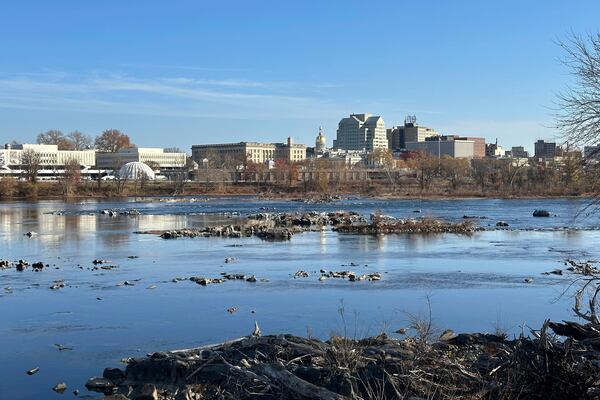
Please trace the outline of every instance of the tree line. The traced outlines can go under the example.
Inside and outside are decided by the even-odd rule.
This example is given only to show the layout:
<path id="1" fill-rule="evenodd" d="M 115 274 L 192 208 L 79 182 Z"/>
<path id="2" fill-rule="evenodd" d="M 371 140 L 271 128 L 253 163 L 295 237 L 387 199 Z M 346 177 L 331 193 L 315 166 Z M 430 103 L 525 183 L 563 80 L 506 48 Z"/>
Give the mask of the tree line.
<path id="1" fill-rule="evenodd" d="M 135 147 L 128 135 L 116 129 L 107 129 L 93 139 L 92 137 L 76 130 L 66 134 L 60 130 L 52 129 L 37 135 L 37 144 L 53 145 L 57 145 L 59 150 L 79 150 L 94 149 L 105 152 L 116 152 L 124 148 Z"/>

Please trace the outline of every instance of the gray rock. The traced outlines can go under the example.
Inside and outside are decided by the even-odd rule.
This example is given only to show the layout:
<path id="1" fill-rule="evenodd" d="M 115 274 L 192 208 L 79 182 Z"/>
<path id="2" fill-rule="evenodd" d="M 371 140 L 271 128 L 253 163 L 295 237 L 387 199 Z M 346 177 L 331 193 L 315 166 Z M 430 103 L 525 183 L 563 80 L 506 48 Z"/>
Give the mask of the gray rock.
<path id="1" fill-rule="evenodd" d="M 130 400 L 158 400 L 158 394 L 157 390 L 155 386 L 151 384 L 143 384 L 143 385 L 135 387 L 129 397 Z"/>
<path id="2" fill-rule="evenodd" d="M 60 394 L 64 393 L 66 391 L 67 387 L 67 385 L 63 382 L 61 383 L 59 383 L 52 388 L 52 390 Z"/>
<path id="3" fill-rule="evenodd" d="M 93 377 L 88 380 L 85 385 L 88 390 L 102 393 L 107 394 L 111 394 L 115 386 L 111 381 L 106 378 L 102 377 Z"/>
<path id="4" fill-rule="evenodd" d="M 126 377 L 125 373 L 121 370 L 117 368 L 106 368 L 103 372 L 103 377 L 109 380 L 113 383 L 117 385 L 121 384 L 125 379 Z"/>

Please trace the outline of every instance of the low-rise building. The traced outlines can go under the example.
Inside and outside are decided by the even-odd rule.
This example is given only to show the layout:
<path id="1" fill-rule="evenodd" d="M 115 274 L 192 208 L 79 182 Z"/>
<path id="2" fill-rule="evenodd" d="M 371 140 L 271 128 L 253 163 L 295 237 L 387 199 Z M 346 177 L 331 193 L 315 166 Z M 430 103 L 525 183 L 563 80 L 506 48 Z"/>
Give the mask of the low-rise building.
<path id="1" fill-rule="evenodd" d="M 511 149 L 510 153 L 511 157 L 516 158 L 527 158 L 529 157 L 529 153 L 525 150 L 523 146 L 513 146 Z"/>
<path id="2" fill-rule="evenodd" d="M 154 168 L 160 169 L 161 174 L 167 174 L 172 171 L 178 171 L 182 169 L 186 166 L 186 154 L 179 152 L 165 152 L 163 148 L 144 148 L 133 147 L 120 149 L 118 152 L 97 152 L 96 156 L 97 162 L 97 167 L 102 170 L 117 170 L 127 163 L 132 162 L 142 162 Z"/>
<path id="3" fill-rule="evenodd" d="M 5 145 L 3 149 L 0 149 L 0 174 L 5 175 L 18 176 L 23 172 L 24 166 L 28 161 L 29 153 L 33 154 L 38 165 L 38 175 L 43 179 L 52 179 L 64 173 L 64 169 L 67 164 L 73 161 L 77 162 L 80 166 L 83 174 L 90 173 L 96 163 L 96 152 L 93 150 L 69 151 L 65 150 L 59 150 L 57 145 L 31 144 L 20 144 L 16 145 Z"/>
<path id="4" fill-rule="evenodd" d="M 286 143 L 266 143 L 248 142 L 194 145 L 192 147 L 192 159 L 199 164 L 203 164 L 205 159 L 218 165 L 239 164 L 248 161 L 255 163 L 264 163 L 268 161 L 283 160 L 287 162 L 298 162 L 306 159 L 306 146 L 302 144 L 295 144 L 290 136 Z"/>
<path id="5" fill-rule="evenodd" d="M 475 142 L 472 140 L 455 140 L 452 138 L 441 136 L 431 137 L 424 141 L 418 142 L 406 142 L 406 150 L 417 152 L 424 152 L 436 157 L 440 158 L 444 156 L 448 156 L 456 158 L 474 158 L 474 146 Z"/>

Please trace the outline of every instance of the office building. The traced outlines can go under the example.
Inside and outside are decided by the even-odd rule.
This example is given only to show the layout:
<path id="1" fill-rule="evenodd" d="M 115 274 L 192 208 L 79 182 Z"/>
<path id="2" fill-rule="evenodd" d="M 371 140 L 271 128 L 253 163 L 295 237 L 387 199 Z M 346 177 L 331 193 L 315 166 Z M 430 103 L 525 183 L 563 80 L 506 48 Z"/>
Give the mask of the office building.
<path id="1" fill-rule="evenodd" d="M 295 144 L 290 136 L 286 143 L 267 143 L 247 142 L 197 145 L 192 145 L 192 159 L 199 164 L 203 163 L 205 159 L 218 165 L 235 164 L 241 163 L 248 161 L 255 163 L 264 163 L 269 161 L 282 160 L 289 162 L 298 162 L 306 159 L 306 146 L 302 144 Z"/>
<path id="2" fill-rule="evenodd" d="M 539 140 L 534 143 L 535 155 L 535 159 L 553 159 L 556 155 L 557 147 L 555 142 L 548 142 L 544 140 Z"/>
<path id="3" fill-rule="evenodd" d="M 384 120 L 379 116 L 373 116 L 370 114 L 352 114 L 348 117 L 343 119 L 339 122 L 336 140 L 332 141 L 334 149 L 361 151 L 372 151 L 377 148 L 381 148 L 388 149 L 388 144 Z"/>
<path id="4" fill-rule="evenodd" d="M 439 136 L 439 133 L 434 130 L 434 129 L 423 126 L 419 126 L 416 121 L 416 116 L 406 116 L 403 126 L 397 126 L 387 130 L 386 135 L 388 142 L 388 147 L 393 151 L 401 150 L 406 148 L 406 142 L 423 142 L 429 137 Z"/>
<path id="5" fill-rule="evenodd" d="M 461 138 L 457 140 L 453 137 L 444 136 L 428 137 L 427 140 L 418 142 L 405 142 L 406 150 L 418 152 L 423 152 L 435 157 L 449 156 L 455 158 L 475 158 L 475 142 L 472 140 L 468 140 Z"/>
<path id="6" fill-rule="evenodd" d="M 510 152 L 512 157 L 515 158 L 528 158 L 529 156 L 528 152 L 525 150 L 523 146 L 513 146 Z"/>

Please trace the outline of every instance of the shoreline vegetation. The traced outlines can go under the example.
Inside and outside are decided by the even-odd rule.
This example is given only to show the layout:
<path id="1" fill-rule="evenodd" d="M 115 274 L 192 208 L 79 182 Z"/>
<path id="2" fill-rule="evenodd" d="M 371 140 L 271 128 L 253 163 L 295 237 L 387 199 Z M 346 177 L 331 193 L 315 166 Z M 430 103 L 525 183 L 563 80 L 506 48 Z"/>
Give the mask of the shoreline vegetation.
<path id="1" fill-rule="evenodd" d="M 593 263 L 565 260 L 566 271 L 572 282 L 582 284 L 575 289 L 574 313 L 587 323 L 545 321 L 539 329 L 523 326 L 519 335 L 511 339 L 500 327 L 493 333 L 454 333 L 450 328 L 440 333 L 432 321 L 430 302 L 428 316 L 408 315 L 408 326 L 396 330 L 393 338 L 384 329 L 375 336 L 362 338 L 348 334 L 343 302 L 338 310 L 343 326 L 343 333 L 331 335 L 328 340 L 284 334 L 262 336 L 259 324 L 255 321 L 251 335 L 217 344 L 182 350 L 154 352 L 144 357 L 124 359 L 125 369 L 106 368 L 101 377 L 91 377 L 86 384 L 88 390 L 103 393 L 106 400 L 268 399 L 324 400 L 379 399 L 518 399 L 599 399 L 600 392 L 600 322 L 596 313 L 596 298 L 600 273 Z M 585 289 L 591 289 L 588 311 L 581 308 Z"/>
<path id="2" fill-rule="evenodd" d="M 208 186 L 204 183 L 196 182 L 189 182 L 175 190 L 171 182 L 127 182 L 123 183 L 107 182 L 83 182 L 66 194 L 63 186 L 60 182 L 29 182 L 0 178 L 0 201 L 45 200 L 116 199 L 132 197 L 166 197 L 179 198 L 187 196 L 204 196 L 208 197 L 231 196 L 253 196 L 267 200 L 286 200 L 326 202 L 355 197 L 361 197 L 379 199 L 487 199 L 491 198 L 506 199 L 574 198 L 595 197 L 598 192 L 573 190 L 560 185 L 542 190 L 516 191 L 489 188 L 482 191 L 476 188 L 466 188 L 454 190 L 442 187 L 422 189 L 415 185 L 407 185 L 393 189 L 384 184 L 372 184 L 368 188 L 360 187 L 329 188 L 324 191 L 313 190 L 300 186 L 283 186 L 271 185 L 265 186 L 247 183 Z"/>

